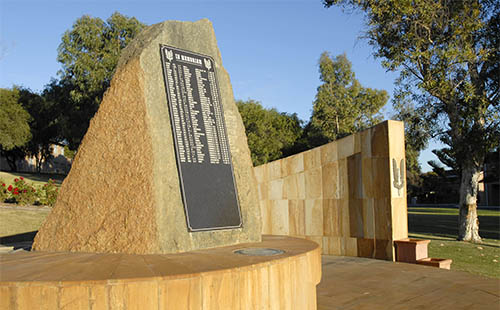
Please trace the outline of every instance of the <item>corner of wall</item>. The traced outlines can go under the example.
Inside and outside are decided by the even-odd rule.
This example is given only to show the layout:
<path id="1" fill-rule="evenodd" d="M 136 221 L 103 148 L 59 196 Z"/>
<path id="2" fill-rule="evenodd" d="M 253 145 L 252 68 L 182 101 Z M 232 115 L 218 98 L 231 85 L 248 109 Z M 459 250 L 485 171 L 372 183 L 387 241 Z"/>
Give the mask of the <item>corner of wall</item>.
<path id="1" fill-rule="evenodd" d="M 283 234 L 313 240 L 321 245 L 323 254 L 354 256 L 395 260 L 393 241 L 407 236 L 407 223 L 405 173 L 401 163 L 404 158 L 404 127 L 402 122 L 394 121 L 384 121 L 376 126 L 310 150 L 259 166 L 254 168 L 259 190 L 259 195 L 263 224 L 263 234 Z"/>

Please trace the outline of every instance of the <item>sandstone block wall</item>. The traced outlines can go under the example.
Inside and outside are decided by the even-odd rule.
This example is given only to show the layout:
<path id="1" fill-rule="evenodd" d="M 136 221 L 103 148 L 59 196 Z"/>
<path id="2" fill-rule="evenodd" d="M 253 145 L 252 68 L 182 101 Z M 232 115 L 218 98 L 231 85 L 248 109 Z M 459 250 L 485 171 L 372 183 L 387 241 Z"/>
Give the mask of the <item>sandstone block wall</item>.
<path id="1" fill-rule="evenodd" d="M 395 259 L 393 241 L 407 237 L 407 218 L 405 168 L 401 166 L 401 161 L 405 159 L 403 122 L 386 121 L 369 129 L 305 152 L 259 166 L 253 168 L 258 186 L 262 220 L 262 233 L 267 234 L 295 236 L 312 240 L 321 245 L 323 254 L 368 257 L 391 260 Z M 401 182 L 401 168 L 403 173 Z"/>

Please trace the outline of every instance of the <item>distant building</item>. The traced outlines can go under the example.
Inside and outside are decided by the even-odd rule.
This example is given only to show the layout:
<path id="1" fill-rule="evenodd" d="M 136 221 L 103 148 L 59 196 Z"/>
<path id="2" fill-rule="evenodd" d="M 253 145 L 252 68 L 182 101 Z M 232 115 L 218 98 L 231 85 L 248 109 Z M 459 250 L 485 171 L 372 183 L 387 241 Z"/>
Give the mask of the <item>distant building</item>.
<path id="1" fill-rule="evenodd" d="M 64 147 L 59 145 L 52 145 L 52 153 L 49 159 L 42 163 L 41 170 L 42 173 L 47 173 L 68 174 L 71 167 L 72 160 L 68 158 L 64 155 Z M 28 157 L 28 156 L 23 159 L 17 161 L 16 163 L 18 172 L 36 172 L 36 159 L 33 157 Z M 4 157 L 0 156 L 0 171 L 11 171 L 11 169 Z"/>
<path id="2" fill-rule="evenodd" d="M 478 205 L 489 206 L 500 206 L 500 151 L 489 153 L 485 161 L 483 173 L 480 183 L 478 191 L 479 200 Z"/>
<path id="3" fill-rule="evenodd" d="M 431 204 L 459 204 L 460 175 L 455 171 L 451 170 L 447 170 L 438 173 L 434 172 L 428 172 L 422 175 L 423 179 L 423 183 L 420 192 L 418 193 L 416 203 Z M 484 166 L 479 178 L 477 202 L 477 206 L 500 206 L 500 160 L 499 151 L 489 153 L 485 160 Z"/>

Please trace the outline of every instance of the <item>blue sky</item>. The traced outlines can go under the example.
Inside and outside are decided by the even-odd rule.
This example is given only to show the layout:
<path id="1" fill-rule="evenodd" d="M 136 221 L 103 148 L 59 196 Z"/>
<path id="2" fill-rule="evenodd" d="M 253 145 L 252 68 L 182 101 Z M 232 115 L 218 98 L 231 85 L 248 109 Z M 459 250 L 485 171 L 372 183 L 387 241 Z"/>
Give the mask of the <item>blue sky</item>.
<path id="1" fill-rule="evenodd" d="M 199 0 L 173 1 L 169 0 L 155 1 L 124 0 L 120 1 L 106 0 L 95 1 L 67 0 L 44 1 L 0 0 L 0 87 L 9 88 L 18 84 L 38 92 L 56 76 L 60 66 L 56 59 L 58 46 L 64 32 L 71 28 L 76 19 L 84 15 L 106 19 L 116 11 L 150 25 L 166 20 L 194 21 L 207 17 L 213 23 L 224 66 L 229 73 L 236 99 L 252 99 L 260 101 L 265 107 L 273 107 L 280 111 L 295 113 L 305 121 L 309 120 L 316 91 L 319 85 L 318 60 L 322 51 L 329 51 L 333 57 L 344 52 L 353 65 L 353 69 L 363 86 L 386 90 L 392 95 L 396 73 L 386 72 L 371 54 L 373 49 L 361 38 L 363 27 L 363 16 L 359 14 L 347 14 L 336 8 L 325 9 L 319 0 L 231 0 L 221 1 Z M 435 158 L 429 150 L 420 155 L 423 171 L 430 170 L 426 162 Z M 392 110 L 389 102 L 384 110 L 386 117 L 390 116 Z M 431 144 L 429 149 L 435 148 L 436 144 Z"/>

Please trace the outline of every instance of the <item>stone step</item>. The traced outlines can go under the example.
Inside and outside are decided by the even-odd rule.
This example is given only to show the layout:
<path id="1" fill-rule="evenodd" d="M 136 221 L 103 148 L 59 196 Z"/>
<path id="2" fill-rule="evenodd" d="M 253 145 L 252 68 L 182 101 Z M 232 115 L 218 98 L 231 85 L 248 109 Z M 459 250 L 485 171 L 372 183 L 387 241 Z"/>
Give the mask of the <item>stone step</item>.
<path id="1" fill-rule="evenodd" d="M 452 259 L 434 258 L 424 258 L 419 260 L 415 263 L 422 265 L 430 266 L 439 268 L 444 269 L 450 270 L 451 268 Z"/>

